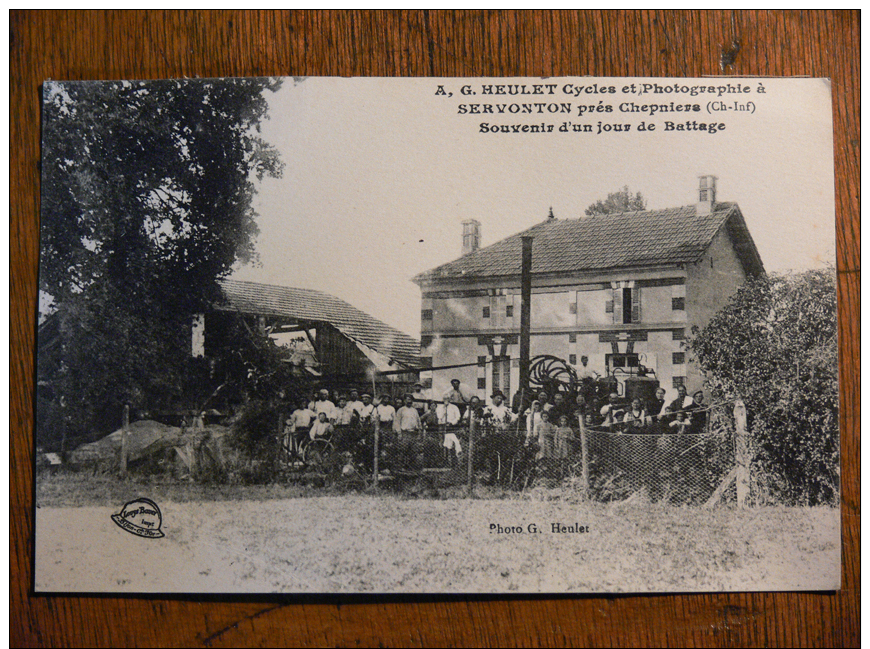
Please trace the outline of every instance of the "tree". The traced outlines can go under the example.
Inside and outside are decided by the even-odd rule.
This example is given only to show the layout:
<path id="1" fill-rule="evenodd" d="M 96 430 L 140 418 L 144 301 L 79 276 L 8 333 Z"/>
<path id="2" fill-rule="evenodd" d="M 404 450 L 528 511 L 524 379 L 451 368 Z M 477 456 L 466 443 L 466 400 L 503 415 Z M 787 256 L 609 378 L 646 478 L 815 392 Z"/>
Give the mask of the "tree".
<path id="1" fill-rule="evenodd" d="M 620 190 L 609 194 L 604 201 L 599 200 L 589 206 L 585 211 L 586 216 L 593 216 L 613 214 L 634 211 L 642 211 L 646 209 L 646 201 L 640 192 L 632 195 L 627 185 Z"/>
<path id="2" fill-rule="evenodd" d="M 256 215 L 252 206 L 256 180 L 283 173 L 277 151 L 260 138 L 259 127 L 268 110 L 265 91 L 277 91 L 280 79 L 238 79 L 234 80 L 183 80 L 144 82 L 48 82 L 44 85 L 40 289 L 54 298 L 60 342 L 59 363 L 40 365 L 39 385 L 47 386 L 72 436 L 107 431 L 118 424 L 123 402 L 144 409 L 166 405 L 178 398 L 190 377 L 207 371 L 201 359 L 190 359 L 190 317 L 223 299 L 218 283 L 237 262 L 255 259 Z M 58 433 L 41 426 L 39 412 L 37 430 L 49 447 Z"/>
<path id="3" fill-rule="evenodd" d="M 688 347 L 699 362 L 716 399 L 744 399 L 750 418 L 750 433 L 754 454 L 754 468 L 758 486 L 780 501 L 791 504 L 836 503 L 839 492 L 839 457 L 837 331 L 835 276 L 832 269 L 791 275 L 767 275 L 748 281 L 702 331 L 694 329 Z"/>

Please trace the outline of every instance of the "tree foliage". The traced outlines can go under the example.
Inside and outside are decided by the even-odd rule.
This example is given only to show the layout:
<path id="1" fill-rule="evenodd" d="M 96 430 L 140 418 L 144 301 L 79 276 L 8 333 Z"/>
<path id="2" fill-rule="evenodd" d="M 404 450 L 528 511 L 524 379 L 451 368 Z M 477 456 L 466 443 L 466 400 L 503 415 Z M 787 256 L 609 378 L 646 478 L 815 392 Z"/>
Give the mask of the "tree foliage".
<path id="1" fill-rule="evenodd" d="M 747 282 L 700 333 L 695 327 L 688 346 L 699 363 L 716 398 L 744 400 L 750 417 L 750 432 L 759 487 L 766 489 L 771 497 L 790 504 L 836 503 L 839 492 L 839 424 L 836 297 L 835 277 L 832 269 L 791 275 L 767 275 Z"/>
<path id="2" fill-rule="evenodd" d="M 621 190 L 608 194 L 607 198 L 603 201 L 599 200 L 587 207 L 584 213 L 588 216 L 593 216 L 613 214 L 634 211 L 642 211 L 646 209 L 646 201 L 640 192 L 632 194 L 628 186 L 624 186 Z"/>
<path id="3" fill-rule="evenodd" d="M 281 81 L 269 79 L 49 83 L 44 84 L 40 288 L 54 299 L 61 348 L 52 356 L 59 361 L 39 364 L 39 383 L 53 403 L 73 435 L 108 430 L 117 425 L 123 402 L 143 409 L 165 406 L 178 396 L 197 369 L 190 355 L 190 318 L 222 299 L 218 281 L 227 275 L 236 261 L 252 261 L 257 228 L 252 203 L 257 180 L 283 172 L 277 152 L 260 137 L 259 125 L 267 115 L 266 91 L 276 91 Z M 38 433 L 57 437 L 56 424 L 41 428 L 38 415 Z"/>

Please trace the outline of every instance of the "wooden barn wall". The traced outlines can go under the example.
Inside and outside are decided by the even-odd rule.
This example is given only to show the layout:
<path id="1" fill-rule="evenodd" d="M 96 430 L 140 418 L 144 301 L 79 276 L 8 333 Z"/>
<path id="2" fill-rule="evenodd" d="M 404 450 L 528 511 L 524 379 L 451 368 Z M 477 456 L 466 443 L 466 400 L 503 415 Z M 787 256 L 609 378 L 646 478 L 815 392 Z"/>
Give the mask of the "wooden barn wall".
<path id="1" fill-rule="evenodd" d="M 320 371 L 326 376 L 330 376 L 340 380 L 353 380 L 365 377 L 366 371 L 372 364 L 359 349 L 356 344 L 345 336 L 332 325 L 321 323 L 316 326 L 316 353 L 321 366 Z"/>

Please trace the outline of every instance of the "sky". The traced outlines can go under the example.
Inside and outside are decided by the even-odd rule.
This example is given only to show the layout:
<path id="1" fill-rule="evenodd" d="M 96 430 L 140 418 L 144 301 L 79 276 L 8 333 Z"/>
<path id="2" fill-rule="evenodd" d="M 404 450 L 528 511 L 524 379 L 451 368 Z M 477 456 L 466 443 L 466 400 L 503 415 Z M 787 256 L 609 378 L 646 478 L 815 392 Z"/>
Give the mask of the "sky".
<path id="1" fill-rule="evenodd" d="M 263 179 L 257 196 L 259 264 L 235 268 L 235 279 L 322 290 L 415 337 L 420 337 L 420 289 L 410 280 L 417 274 L 461 256 L 461 221 L 472 218 L 481 222 L 483 247 L 545 220 L 551 207 L 556 218 L 580 218 L 590 204 L 625 186 L 644 195 L 649 210 L 694 204 L 700 174 L 718 176 L 718 200 L 738 203 L 768 272 L 799 271 L 835 263 L 833 152 L 829 82 L 816 79 L 655 79 L 660 86 L 744 86 L 750 92 L 690 95 L 682 92 L 633 94 L 622 90 L 651 80 L 573 77 L 548 79 L 326 78 L 286 79 L 281 89 L 269 98 L 271 118 L 262 125 L 262 136 L 278 149 L 286 166 L 282 179 Z M 619 107 L 629 101 L 638 106 L 699 104 L 701 113 L 623 113 Z M 553 125 L 553 133 L 481 133 L 482 125 Z M 665 121 L 726 124 L 715 133 L 666 131 Z M 489 95 L 498 86 L 542 86 L 543 95 Z M 591 125 L 592 132 L 558 132 L 564 122 Z M 601 124 L 631 124 L 629 132 L 596 132 Z M 497 114 L 515 104 L 531 105 L 532 114 Z M 579 105 L 598 109 L 610 105 L 611 112 L 580 112 Z M 641 122 L 656 125 L 655 131 L 637 131 Z M 494 114 L 471 113 L 489 104 Z M 587 92 L 613 87 L 616 93 Z"/>

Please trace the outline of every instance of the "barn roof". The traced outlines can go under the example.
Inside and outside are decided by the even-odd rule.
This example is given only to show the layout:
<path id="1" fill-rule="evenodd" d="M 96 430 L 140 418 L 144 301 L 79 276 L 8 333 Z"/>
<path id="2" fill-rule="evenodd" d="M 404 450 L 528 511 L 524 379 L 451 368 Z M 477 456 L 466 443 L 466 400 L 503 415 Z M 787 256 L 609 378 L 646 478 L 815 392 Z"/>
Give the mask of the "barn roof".
<path id="1" fill-rule="evenodd" d="M 717 233 L 725 227 L 747 273 L 753 275 L 763 271 L 762 263 L 739 209 L 735 203 L 717 203 L 709 214 L 698 214 L 695 205 L 667 209 L 630 212 L 573 219 L 549 218 L 522 232 L 418 275 L 413 280 L 418 283 L 448 279 L 519 275 L 521 265 L 521 236 L 534 236 L 532 274 L 586 271 L 601 271 L 632 267 L 645 267 L 695 262 L 701 257 Z"/>
<path id="2" fill-rule="evenodd" d="M 222 308 L 249 314 L 280 316 L 306 321 L 329 323 L 350 339 L 371 349 L 407 367 L 419 367 L 420 342 L 332 295 L 321 291 L 234 280 L 222 280 L 221 285 L 228 301 Z"/>

